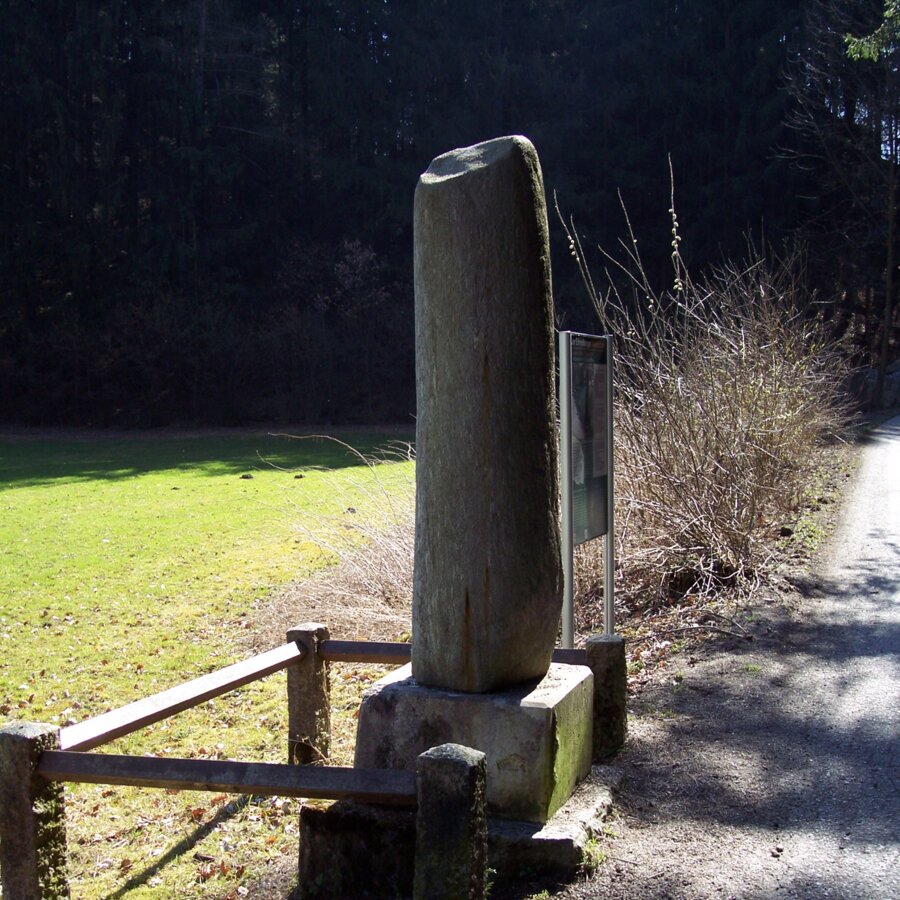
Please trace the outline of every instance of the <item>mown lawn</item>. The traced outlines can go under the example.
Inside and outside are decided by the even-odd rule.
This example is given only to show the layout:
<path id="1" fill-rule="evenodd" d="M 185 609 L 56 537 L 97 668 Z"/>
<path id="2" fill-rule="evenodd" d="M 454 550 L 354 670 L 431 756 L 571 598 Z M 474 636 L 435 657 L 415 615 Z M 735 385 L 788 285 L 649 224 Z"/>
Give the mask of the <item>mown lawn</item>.
<path id="1" fill-rule="evenodd" d="M 245 434 L 127 439 L 0 439 L 0 717 L 66 725 L 246 657 L 245 636 L 270 591 L 332 562 L 315 537 L 353 539 L 352 519 L 364 515 L 372 494 L 388 489 L 405 464 L 367 468 L 341 445 L 328 441 Z M 277 800 L 240 803 L 223 796 L 76 785 L 68 794 L 69 870 L 75 897 L 239 897 L 281 856 L 297 854 L 296 804 Z M 109 752 L 284 761 L 286 724 L 283 675 L 278 675 L 108 745 Z M 343 438 L 365 453 L 387 444 L 391 435 L 357 434 Z"/>

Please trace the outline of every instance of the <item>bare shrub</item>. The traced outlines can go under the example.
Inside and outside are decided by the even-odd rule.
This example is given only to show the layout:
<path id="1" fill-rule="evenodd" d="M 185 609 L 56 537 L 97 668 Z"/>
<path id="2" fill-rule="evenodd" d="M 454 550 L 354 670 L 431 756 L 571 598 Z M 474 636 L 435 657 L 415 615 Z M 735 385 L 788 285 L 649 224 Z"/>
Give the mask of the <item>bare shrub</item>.
<path id="1" fill-rule="evenodd" d="M 409 637 L 414 539 L 415 491 L 414 467 L 391 465 L 414 460 L 414 449 L 407 443 L 395 443 L 376 455 L 366 455 L 336 438 L 315 435 L 308 438 L 335 441 L 356 457 L 359 464 L 359 474 L 350 480 L 335 477 L 329 509 L 311 518 L 308 513 L 296 520 L 297 531 L 336 562 L 282 592 L 266 607 L 266 625 L 254 639 L 261 645 L 283 639 L 285 628 L 303 619 L 325 622 L 334 634 L 346 638 L 402 640 Z"/>
<path id="2" fill-rule="evenodd" d="M 563 220 L 571 248 L 604 331 L 614 336 L 615 360 L 617 598 L 626 612 L 661 605 L 724 588 L 752 586 L 767 556 L 772 529 L 796 508 L 812 469 L 812 462 L 823 436 L 840 434 L 847 412 L 841 389 L 847 378 L 842 354 L 795 276 L 796 256 L 771 266 L 756 252 L 745 266 L 725 265 L 700 282 L 690 279 L 679 250 L 680 236 L 672 204 L 674 286 L 662 293 L 654 291 L 644 270 L 631 227 L 622 264 L 606 252 L 606 290 L 596 290 L 575 229 Z M 598 552 L 582 547 L 576 569 L 582 627 L 592 625 L 600 589 Z"/>
<path id="3" fill-rule="evenodd" d="M 643 269 L 633 233 L 624 243 L 625 263 L 620 265 L 607 254 L 606 290 L 596 291 L 574 228 L 567 226 L 570 244 L 604 331 L 614 336 L 615 354 L 617 616 L 653 622 L 657 612 L 680 606 L 691 615 L 678 618 L 676 631 L 741 626 L 708 606 L 692 611 L 687 608 L 727 591 L 748 592 L 759 582 L 780 525 L 793 517 L 810 479 L 824 437 L 840 435 L 848 414 L 842 391 L 847 375 L 843 356 L 797 276 L 797 256 L 769 265 L 758 253 L 744 266 L 724 265 L 700 282 L 690 279 L 679 252 L 678 225 L 672 212 L 674 284 L 668 291 L 654 292 Z M 341 560 L 281 599 L 293 610 L 330 623 L 337 633 L 377 638 L 408 634 L 414 545 L 414 474 L 408 466 L 403 483 L 383 478 L 383 462 L 357 454 L 365 470 L 366 508 L 347 526 L 341 492 L 337 491 L 335 516 L 308 527 L 310 537 Z M 599 541 L 577 547 L 575 565 L 577 631 L 582 634 L 602 628 L 602 553 Z M 413 459 L 411 447 L 398 447 L 399 458 Z"/>
<path id="4" fill-rule="evenodd" d="M 330 578 L 332 593 L 358 598 L 362 595 L 392 608 L 409 606 L 411 601 L 414 540 L 415 494 L 414 468 L 410 467 L 401 470 L 398 478 L 396 469 L 390 468 L 392 477 L 386 477 L 385 466 L 399 462 L 411 462 L 414 458 L 414 448 L 408 443 L 393 444 L 376 456 L 366 455 L 334 438 L 329 439 L 340 443 L 358 459 L 365 473 L 351 482 L 351 490 L 364 496 L 362 514 L 353 516 L 352 524 L 347 525 L 342 515 L 345 511 L 344 491 L 336 491 L 336 510 L 332 521 L 318 521 L 314 529 L 307 531 L 322 547 L 338 557 L 341 576 Z M 344 535 L 338 538 L 334 525 L 340 519 Z M 346 540 L 346 529 L 353 532 L 351 541 Z"/>

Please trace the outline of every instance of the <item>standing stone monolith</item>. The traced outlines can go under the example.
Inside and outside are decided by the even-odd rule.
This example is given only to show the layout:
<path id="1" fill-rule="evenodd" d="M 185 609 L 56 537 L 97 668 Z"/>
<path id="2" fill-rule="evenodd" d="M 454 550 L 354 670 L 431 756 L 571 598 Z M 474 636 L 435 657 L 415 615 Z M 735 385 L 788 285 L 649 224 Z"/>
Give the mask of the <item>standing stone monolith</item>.
<path id="1" fill-rule="evenodd" d="M 420 684 L 469 692 L 488 692 L 543 677 L 548 670 L 561 612 L 562 573 L 558 516 L 558 483 L 551 278 L 546 208 L 540 164 L 532 143 L 514 135 L 437 156 L 417 184 L 414 213 L 417 422 L 417 494 L 414 583 L 412 673 Z"/>

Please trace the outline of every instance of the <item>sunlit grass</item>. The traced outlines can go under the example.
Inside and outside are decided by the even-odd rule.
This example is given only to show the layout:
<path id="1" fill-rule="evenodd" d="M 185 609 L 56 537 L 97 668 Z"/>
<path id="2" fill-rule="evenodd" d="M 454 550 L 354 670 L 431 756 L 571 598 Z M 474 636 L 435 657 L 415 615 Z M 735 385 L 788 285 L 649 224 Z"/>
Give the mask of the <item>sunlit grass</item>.
<path id="1" fill-rule="evenodd" d="M 366 513 L 372 471 L 335 443 L 258 436 L 106 441 L 0 441 L 0 718 L 71 724 L 248 656 L 244 638 L 272 588 L 308 575 L 332 561 L 301 521 L 336 522 L 335 502 L 345 505 L 347 539 L 353 540 L 353 519 Z M 262 875 L 269 861 L 297 850 L 295 804 L 274 800 L 229 808 L 231 798 L 87 786 L 69 792 L 69 848 L 74 897 L 108 897 L 135 879 L 128 896 L 225 896 Z M 111 752 L 284 761 L 286 757 L 286 716 L 283 675 L 278 675 L 108 745 Z M 177 847 L 182 840 L 199 841 L 185 853 Z M 390 484 L 389 467 L 381 467 L 380 481 Z M 367 451 L 387 438 L 361 441 Z"/>

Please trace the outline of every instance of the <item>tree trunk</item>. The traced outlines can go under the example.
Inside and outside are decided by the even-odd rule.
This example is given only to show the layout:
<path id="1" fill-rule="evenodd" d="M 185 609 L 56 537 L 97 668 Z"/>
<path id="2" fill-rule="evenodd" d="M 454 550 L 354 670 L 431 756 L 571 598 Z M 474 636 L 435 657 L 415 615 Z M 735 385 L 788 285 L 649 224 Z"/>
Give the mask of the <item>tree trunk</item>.
<path id="1" fill-rule="evenodd" d="M 878 366 L 874 403 L 876 407 L 880 407 L 883 401 L 884 387 L 889 359 L 893 317 L 893 291 L 895 260 L 895 225 L 897 212 L 896 203 L 897 178 L 893 172 L 889 180 L 888 217 L 884 313 L 880 356 Z"/>
<path id="2" fill-rule="evenodd" d="M 198 107 L 202 107 L 204 89 L 205 75 L 206 51 L 208 16 L 208 0 L 201 0 L 199 14 L 198 54 L 195 87 L 195 91 Z"/>

